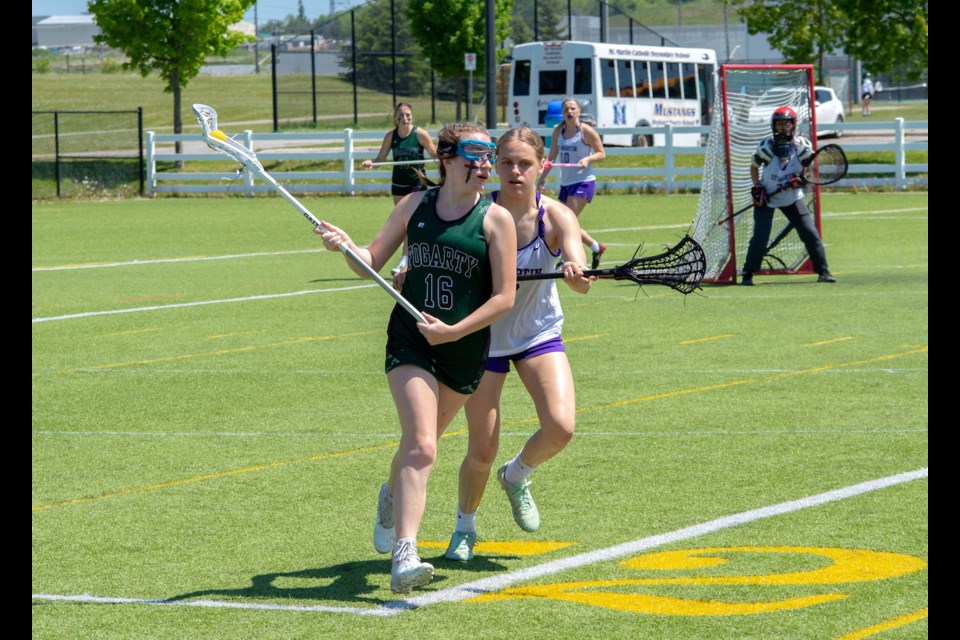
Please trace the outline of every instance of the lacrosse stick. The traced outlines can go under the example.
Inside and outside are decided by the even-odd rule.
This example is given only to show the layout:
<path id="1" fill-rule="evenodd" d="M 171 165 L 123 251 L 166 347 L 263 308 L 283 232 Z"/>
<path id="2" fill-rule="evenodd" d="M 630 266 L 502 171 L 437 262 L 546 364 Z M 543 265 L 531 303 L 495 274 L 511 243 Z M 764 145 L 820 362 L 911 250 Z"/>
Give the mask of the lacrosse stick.
<path id="1" fill-rule="evenodd" d="M 799 176 L 804 184 L 825 185 L 834 183 L 845 177 L 848 170 L 848 161 L 841 146 L 834 144 L 827 144 L 818 150 Z M 717 222 L 718 226 L 731 219 L 753 207 L 752 203 Z M 768 195 L 768 199 L 786 189 L 791 187 L 791 183 L 787 182 Z"/>
<path id="2" fill-rule="evenodd" d="M 230 157 L 242 165 L 244 170 L 259 176 L 293 205 L 305 218 L 322 231 L 326 231 L 319 220 L 269 174 L 264 169 L 254 152 L 232 139 L 227 137 L 225 133 L 217 128 L 217 112 L 212 108 L 202 104 L 193 104 L 193 112 L 200 124 L 204 141 L 209 147 Z M 386 291 L 408 312 L 419 322 L 427 323 L 425 317 L 358 255 L 344 244 L 340 244 L 340 250 L 359 266 Z"/>
<path id="3" fill-rule="evenodd" d="M 612 268 L 582 271 L 584 275 L 611 278 L 615 280 L 630 280 L 640 285 L 655 284 L 667 286 L 684 294 L 688 294 L 699 288 L 706 271 L 706 259 L 703 249 L 692 237 L 685 235 L 677 245 L 658 255 L 639 257 L 640 246 L 629 262 Z M 518 281 L 537 280 L 564 277 L 561 271 L 545 273 L 517 275 Z"/>
<path id="4" fill-rule="evenodd" d="M 560 167 L 573 168 L 580 166 L 576 163 L 557 163 L 546 161 L 544 165 L 544 169 L 550 169 L 554 167 Z"/>
<path id="5" fill-rule="evenodd" d="M 426 158 L 428 159 L 416 160 L 396 161 L 378 162 L 374 162 L 370 165 L 374 167 L 383 166 L 406 165 L 418 164 L 422 164 L 428 162 L 435 162 L 438 160 L 435 158 Z"/>

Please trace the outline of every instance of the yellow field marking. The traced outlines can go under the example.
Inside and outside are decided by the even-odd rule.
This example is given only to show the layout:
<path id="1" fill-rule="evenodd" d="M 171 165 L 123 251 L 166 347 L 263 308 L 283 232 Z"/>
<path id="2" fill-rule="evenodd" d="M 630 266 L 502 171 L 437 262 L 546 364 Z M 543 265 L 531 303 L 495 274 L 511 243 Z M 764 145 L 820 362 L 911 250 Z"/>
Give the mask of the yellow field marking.
<path id="1" fill-rule="evenodd" d="M 679 344 L 692 344 L 709 341 L 725 338 L 733 337 L 735 334 L 722 334 L 720 335 L 707 337 L 703 338 L 695 339 L 680 341 Z"/>
<path id="2" fill-rule="evenodd" d="M 901 616 L 892 619 L 836 638 L 836 640 L 859 640 L 881 632 L 905 625 L 927 617 L 928 615 L 928 609 L 924 608 L 915 612 Z"/>
<path id="3" fill-rule="evenodd" d="M 527 556 L 548 553 L 575 545 L 575 542 L 540 541 L 481 541 L 477 542 L 474 548 L 475 551 L 495 555 Z M 448 542 L 432 541 L 417 541 L 418 546 L 431 548 L 444 549 L 448 546 Z"/>
<path id="4" fill-rule="evenodd" d="M 629 558 L 618 563 L 623 567 L 643 571 L 706 571 L 730 562 L 725 556 L 752 553 L 795 554 L 820 556 L 830 560 L 832 564 L 806 571 L 752 575 L 695 576 L 691 577 L 596 580 L 522 586 L 488 593 L 469 600 L 473 602 L 490 602 L 520 598 L 552 599 L 636 613 L 687 616 L 750 615 L 803 608 L 849 597 L 847 593 L 823 593 L 780 600 L 758 600 L 752 597 L 749 602 L 732 602 L 650 594 L 623 588 L 665 585 L 755 585 L 761 587 L 792 585 L 836 585 L 890 579 L 921 570 L 928 565 L 924 560 L 909 555 L 860 549 L 817 547 L 769 546 L 749 547 L 683 549 L 646 554 Z"/>
<path id="5" fill-rule="evenodd" d="M 297 463 L 321 461 L 354 454 L 368 452 L 388 448 L 394 448 L 399 445 L 399 441 L 327 454 L 321 454 L 300 458 L 214 473 L 161 483 L 125 489 L 117 491 L 58 502 L 33 507 L 32 511 L 39 511 L 51 508 L 91 502 L 100 499 L 133 494 L 151 490 L 167 488 L 201 481 L 226 477 L 233 475 L 277 468 Z"/>
<path id="6" fill-rule="evenodd" d="M 113 337 L 127 335 L 132 335 L 136 334 L 154 332 L 161 331 L 161 328 L 158 327 L 154 328 L 133 330 L 111 333 L 103 334 L 104 337 Z"/>
<path id="7" fill-rule="evenodd" d="M 582 336 L 575 338 L 568 339 L 564 338 L 563 343 L 570 343 L 599 338 L 608 336 L 608 333 L 604 333 L 602 334 L 595 334 L 586 336 Z"/>
<path id="8" fill-rule="evenodd" d="M 214 334 L 206 337 L 209 339 L 219 339 L 229 337 L 235 337 L 239 336 L 257 334 L 266 332 L 266 330 L 257 330 L 255 331 L 232 332 L 230 333 Z"/>
<path id="9" fill-rule="evenodd" d="M 809 343 L 803 346 L 820 346 L 826 344 L 851 340 L 856 338 L 853 336 L 844 337 L 831 339 L 813 343 Z"/>
<path id="10" fill-rule="evenodd" d="M 780 373 L 758 378 L 752 378 L 694 388 L 656 394 L 600 405 L 578 409 L 578 414 L 590 411 L 595 411 L 687 394 L 726 388 L 765 379 L 769 380 L 794 375 L 798 375 L 892 359 L 927 352 L 929 347 L 924 346 L 910 351 L 861 360 L 806 369 L 794 372 Z M 357 453 L 379 450 L 398 446 L 400 441 L 336 453 L 297 459 L 224 472 L 142 487 L 127 489 L 95 496 L 91 496 L 33 507 L 33 511 L 88 502 L 95 500 L 190 483 L 201 480 L 219 478 L 234 474 L 263 470 L 300 462 L 324 460 Z M 333 339 L 331 336 L 324 338 L 304 338 L 286 342 L 231 350 L 226 350 L 199 355 L 210 355 L 261 348 L 268 346 L 279 346 L 312 340 Z M 532 417 L 527 419 L 504 422 L 502 428 L 538 422 L 538 418 Z M 464 428 L 443 434 L 443 438 L 466 434 L 468 430 Z M 147 362 L 186 358 L 195 356 L 176 356 Z M 128 366 L 135 363 L 120 364 L 86 368 L 108 368 L 114 366 Z"/>
<path id="11" fill-rule="evenodd" d="M 95 369 L 108 369 L 166 362 L 221 355 L 270 348 L 279 347 L 308 342 L 333 340 L 341 338 L 367 335 L 380 332 L 380 331 L 370 331 L 342 334 L 335 336 L 319 336 L 298 338 L 286 341 L 226 349 L 209 352 L 204 352 L 124 362 L 89 366 L 55 371 L 54 374 L 62 374 L 73 373 Z"/>
<path id="12" fill-rule="evenodd" d="M 140 302 L 150 300 L 167 299 L 181 296 L 184 292 L 175 292 L 177 293 L 159 294 L 151 296 L 145 296 L 129 298 L 124 298 L 118 299 L 118 302 L 126 303 L 127 302 Z"/>

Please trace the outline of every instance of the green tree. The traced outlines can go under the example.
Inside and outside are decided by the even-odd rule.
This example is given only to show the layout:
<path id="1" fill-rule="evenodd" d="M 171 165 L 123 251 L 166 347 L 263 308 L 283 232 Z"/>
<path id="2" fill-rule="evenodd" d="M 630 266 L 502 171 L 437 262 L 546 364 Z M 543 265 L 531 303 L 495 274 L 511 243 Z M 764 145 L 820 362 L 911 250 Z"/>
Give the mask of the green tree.
<path id="1" fill-rule="evenodd" d="M 731 4 L 739 5 L 738 14 L 745 19 L 749 34 L 766 33 L 771 46 L 782 53 L 787 63 L 810 63 L 818 60 L 821 77 L 823 72 L 823 56 L 842 48 L 844 52 L 857 58 L 874 72 L 887 72 L 896 67 L 905 68 L 907 77 L 914 79 L 926 71 L 928 64 L 928 2 L 924 0 L 755 0 L 745 5 L 746 0 L 730 0 Z"/>
<path id="2" fill-rule="evenodd" d="M 928 2 L 921 0 L 834 0 L 847 17 L 846 26 L 847 41 L 844 45 L 844 50 L 863 62 L 873 73 L 885 73 L 897 69 L 903 69 L 905 77 L 914 80 L 926 72 L 928 65 Z"/>
<path id="3" fill-rule="evenodd" d="M 543 41 L 565 40 L 570 39 L 569 28 L 566 24 L 561 28 L 561 22 L 566 23 L 567 13 L 565 4 L 561 9 L 560 0 L 539 0 L 538 5 L 538 25 L 539 39 Z"/>
<path id="4" fill-rule="evenodd" d="M 533 32 L 527 23 L 521 12 L 515 12 L 512 18 L 510 28 L 510 36 L 513 41 L 514 45 L 521 44 L 533 41 L 534 37 Z"/>
<path id="5" fill-rule="evenodd" d="M 409 0 L 375 0 L 356 13 L 355 26 L 356 34 L 352 45 L 357 47 L 357 66 L 348 77 L 355 76 L 359 86 L 378 91 L 392 91 L 395 77 L 397 92 L 403 95 L 421 95 L 429 85 L 430 64 L 424 57 L 411 34 L 411 28 L 406 9 Z M 351 46 L 344 46 L 342 57 L 343 65 L 349 67 L 352 63 Z M 392 54 L 395 50 L 397 56 L 394 70 Z"/>
<path id="6" fill-rule="evenodd" d="M 182 133 L 181 90 L 194 78 L 209 55 L 225 56 L 249 38 L 240 32 L 230 30 L 229 26 L 242 20 L 246 9 L 253 5 L 255 0 L 89 0 L 88 8 L 102 33 L 93 37 L 96 42 L 123 51 L 128 58 L 125 68 L 138 70 L 144 78 L 156 71 L 166 83 L 164 91 L 173 94 L 174 133 Z"/>
<path id="7" fill-rule="evenodd" d="M 467 73 L 464 68 L 464 55 L 470 52 L 477 53 L 477 70 L 486 69 L 485 52 L 485 2 L 476 0 L 409 0 L 407 11 L 412 33 L 422 50 L 425 57 L 429 58 L 433 70 L 442 77 L 461 80 L 465 79 Z M 509 34 L 509 27 L 512 17 L 514 0 L 494 0 L 495 25 L 494 29 L 496 44 L 502 42 Z M 507 55 L 507 50 L 496 47 L 497 63 Z"/>
<path id="8" fill-rule="evenodd" d="M 845 16 L 833 0 L 755 0 L 749 4 L 738 9 L 739 15 L 745 19 L 748 32 L 752 35 L 766 34 L 771 47 L 781 52 L 787 64 L 808 64 L 817 61 L 820 75 L 819 82 L 823 83 L 823 57 L 839 49 L 845 43 L 844 24 Z M 743 4 L 744 0 L 732 0 L 738 4 Z"/>

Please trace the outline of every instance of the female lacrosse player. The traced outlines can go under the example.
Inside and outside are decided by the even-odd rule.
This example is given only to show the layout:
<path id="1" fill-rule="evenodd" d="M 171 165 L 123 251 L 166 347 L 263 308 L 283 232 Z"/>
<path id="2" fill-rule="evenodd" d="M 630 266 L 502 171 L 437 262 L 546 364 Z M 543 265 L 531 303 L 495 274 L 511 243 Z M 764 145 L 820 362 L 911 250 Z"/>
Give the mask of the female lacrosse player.
<path id="1" fill-rule="evenodd" d="M 592 126 L 581 121 L 580 116 L 581 108 L 579 103 L 575 98 L 569 97 L 562 101 L 563 121 L 555 126 L 552 132 L 549 161 L 556 162 L 559 156 L 561 164 L 576 164 L 576 167 L 561 167 L 559 200 L 570 208 L 579 217 L 588 202 L 592 201 L 595 193 L 596 175 L 592 167 L 592 163 L 603 160 L 606 156 L 601 137 Z M 597 269 L 606 246 L 596 241 L 585 230 L 581 229 L 582 242 L 590 247 L 592 252 L 591 269 Z M 545 168 L 536 187 L 541 191 L 545 186 L 549 168 Z"/>
<path id="2" fill-rule="evenodd" d="M 428 132 L 414 124 L 412 107 L 407 103 L 401 102 L 396 105 L 394 113 L 395 128 L 384 136 L 380 150 L 374 160 L 366 159 L 361 164 L 366 169 L 372 168 L 374 163 L 384 162 L 392 150 L 393 160 L 398 162 L 425 159 L 424 150 L 432 157 L 437 157 L 437 150 Z M 414 167 L 423 168 L 423 165 L 411 164 L 393 166 L 391 191 L 395 205 L 407 194 L 425 189 Z"/>
<path id="3" fill-rule="evenodd" d="M 490 355 L 479 389 L 468 399 L 465 409 L 469 433 L 468 450 L 460 468 L 457 523 L 445 556 L 455 560 L 471 560 L 477 538 L 475 518 L 498 450 L 501 393 L 513 361 L 520 379 L 533 399 L 541 427 L 528 439 L 519 453 L 497 471 L 498 480 L 507 494 L 516 523 L 527 532 L 539 528 L 539 513 L 530 493 L 528 476 L 539 466 L 562 451 L 574 435 L 575 399 L 573 376 L 561 337 L 563 318 L 555 278 L 520 282 L 513 308 L 492 325 Z M 517 274 L 552 272 L 561 256 L 564 279 L 573 291 L 586 294 L 595 278 L 582 275 L 586 260 L 577 216 L 568 207 L 537 192 L 535 183 L 544 166 L 544 143 L 538 134 L 527 127 L 508 130 L 498 141 L 496 167 L 502 188 L 490 196 L 511 213 L 517 230 Z"/>
<path id="4" fill-rule="evenodd" d="M 401 441 L 389 475 L 396 480 L 381 486 L 374 542 L 380 552 L 392 551 L 391 591 L 405 593 L 432 580 L 434 566 L 420 560 L 415 542 L 425 508 L 427 480 L 434 465 L 438 439 L 479 383 L 487 360 L 491 324 L 513 306 L 516 289 L 516 229 L 509 212 L 480 195 L 489 177 L 495 147 L 482 124 L 460 122 L 445 126 L 439 133 L 440 185 L 402 198 L 369 246 L 360 250 L 342 230 L 323 222 L 327 230 L 321 232 L 326 249 L 336 251 L 343 242 L 378 272 L 405 240 L 408 244 L 410 256 L 401 294 L 422 312 L 428 323 L 418 323 L 399 305 L 394 308 L 388 324 L 385 369 L 401 425 Z M 365 273 L 348 258 L 347 262 L 359 276 Z"/>
<path id="5" fill-rule="evenodd" d="M 404 102 L 396 104 L 394 115 L 395 128 L 384 136 L 380 150 L 374 160 L 366 159 L 361 164 L 366 169 L 372 168 L 374 163 L 384 162 L 392 150 L 393 160 L 399 162 L 424 159 L 424 150 L 432 157 L 437 157 L 437 150 L 428 132 L 414 125 L 412 106 Z M 423 164 L 393 165 L 391 191 L 395 205 L 407 194 L 425 189 L 425 185 L 421 181 L 417 169 L 423 170 Z M 400 263 L 393 269 L 394 275 L 405 267 L 408 257 L 405 245 Z"/>
<path id="6" fill-rule="evenodd" d="M 812 261 L 815 271 L 819 274 L 818 282 L 832 283 L 837 280 L 829 271 L 825 249 L 814 220 L 804 200 L 802 171 L 814 159 L 811 141 L 796 135 L 797 114 L 791 107 L 783 106 L 776 109 L 771 117 L 772 135 L 761 140 L 753 156 L 750 172 L 754 186 L 751 191 L 753 202 L 753 230 L 743 267 L 741 285 L 753 286 L 753 273 L 759 270 L 767 249 L 775 208 L 780 209 L 796 230 Z"/>

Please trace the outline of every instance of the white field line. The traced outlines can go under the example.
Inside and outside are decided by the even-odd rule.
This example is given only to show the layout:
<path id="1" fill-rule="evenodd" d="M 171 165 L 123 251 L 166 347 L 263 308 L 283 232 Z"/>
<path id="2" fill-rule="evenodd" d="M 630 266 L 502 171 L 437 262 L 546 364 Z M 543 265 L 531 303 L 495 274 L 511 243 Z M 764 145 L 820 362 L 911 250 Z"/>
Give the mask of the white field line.
<path id="1" fill-rule="evenodd" d="M 315 249 L 313 250 L 302 250 L 271 252 L 262 252 L 243 254 L 231 254 L 216 256 L 200 256 L 194 257 L 128 261 L 111 263 L 89 263 L 70 265 L 62 265 L 46 267 L 33 267 L 32 272 L 39 272 L 99 268 L 114 267 L 135 266 L 166 263 L 176 263 L 256 257 L 287 255 L 305 253 L 319 253 L 326 252 L 326 249 Z"/>
<path id="2" fill-rule="evenodd" d="M 37 323 L 107 315 L 162 310 L 218 304 L 270 299 L 321 293 L 338 292 L 374 288 L 380 286 L 375 284 L 364 284 L 337 288 L 310 290 L 273 294 L 265 294 L 236 298 L 180 303 L 165 305 L 85 312 L 55 316 L 33 318 L 31 323 Z M 831 294 L 818 294 L 756 295 L 751 296 L 751 300 L 760 300 L 769 298 L 784 299 L 838 297 L 849 299 L 853 294 L 842 292 Z M 714 301 L 729 300 L 741 303 L 744 299 L 735 295 L 724 298 L 724 292 L 718 290 L 707 297 Z M 672 301 L 675 296 L 665 294 L 644 298 L 651 301 Z M 887 293 L 865 294 L 856 294 L 856 297 L 866 297 L 887 296 Z M 900 295 L 909 295 L 924 296 L 928 295 L 928 291 L 917 291 Z M 593 298 L 623 299 L 623 296 L 615 295 L 597 296 Z"/>
<path id="3" fill-rule="evenodd" d="M 506 588 L 516 583 L 531 580 L 581 567 L 611 560 L 740 525 L 837 501 L 907 482 L 928 477 L 928 467 L 862 483 L 798 499 L 726 516 L 688 527 L 569 557 L 408 598 L 394 600 L 373 608 L 242 603 L 209 600 L 181 601 L 103 597 L 86 594 L 72 595 L 33 594 L 33 600 L 97 603 L 203 607 L 272 610 L 309 611 L 381 616 L 395 615 L 406 611 L 445 602 L 457 602 Z"/>
<path id="4" fill-rule="evenodd" d="M 91 263 L 60 265 L 44 267 L 33 267 L 32 272 L 38 272 L 132 266 L 140 266 L 153 264 L 216 260 L 285 255 L 304 253 L 323 253 L 325 249 L 271 252 L 261 252 L 242 254 L 230 254 L 218 256 L 207 256 L 144 260 L 137 260 L 109 263 Z M 821 214 L 826 217 L 836 217 L 919 211 L 927 211 L 928 207 L 871 211 L 840 212 L 834 213 L 826 212 Z M 619 228 L 597 229 L 598 233 L 607 233 L 629 231 L 642 231 L 690 227 L 690 224 L 653 225 Z M 614 246 L 632 246 L 627 244 Z"/>
<path id="5" fill-rule="evenodd" d="M 87 317 L 198 306 L 286 297 L 318 293 L 344 291 L 369 288 L 378 285 L 370 284 L 332 289 L 310 290 L 277 294 L 268 294 L 238 298 L 194 302 L 123 309 L 86 312 L 57 316 L 34 318 L 31 323 L 55 321 Z M 241 258 L 325 251 L 318 249 L 285 252 L 241 254 L 217 256 L 148 260 L 102 264 L 66 265 L 34 268 L 33 271 L 46 271 L 87 268 L 135 266 L 151 264 Z M 641 226 L 637 227 L 595 230 L 594 233 L 659 229 L 668 228 L 684 228 L 690 225 L 667 225 L 665 226 Z M 927 208 L 910 208 L 898 210 L 853 212 L 823 215 L 838 216 L 883 213 L 902 211 L 921 211 Z M 723 296 L 709 296 L 718 299 Z M 837 294 L 845 296 L 850 294 Z"/>
<path id="6" fill-rule="evenodd" d="M 200 306 L 216 304 L 251 301 L 305 295 L 319 293 L 346 291 L 358 289 L 364 289 L 380 286 L 375 284 L 366 284 L 353 286 L 327 289 L 309 290 L 276 294 L 267 294 L 228 299 L 201 301 L 189 303 L 182 303 L 123 309 L 86 312 L 59 316 L 33 318 L 33 323 L 71 319 L 76 318 L 160 310 Z"/>
<path id="7" fill-rule="evenodd" d="M 370 437 L 399 438 L 399 432 L 385 433 L 326 433 L 308 432 L 304 433 L 264 432 L 148 432 L 126 431 L 73 431 L 40 430 L 32 432 L 31 436 L 79 436 L 102 437 L 122 436 L 156 438 L 173 437 L 236 438 L 364 438 Z M 712 436 L 777 435 L 842 434 L 873 434 L 878 435 L 912 433 L 928 433 L 928 428 L 880 428 L 836 429 L 788 429 L 766 430 L 704 430 L 619 432 L 577 431 L 576 437 L 645 437 Z M 519 437 L 528 438 L 530 434 L 519 432 L 500 433 L 500 437 Z"/>

